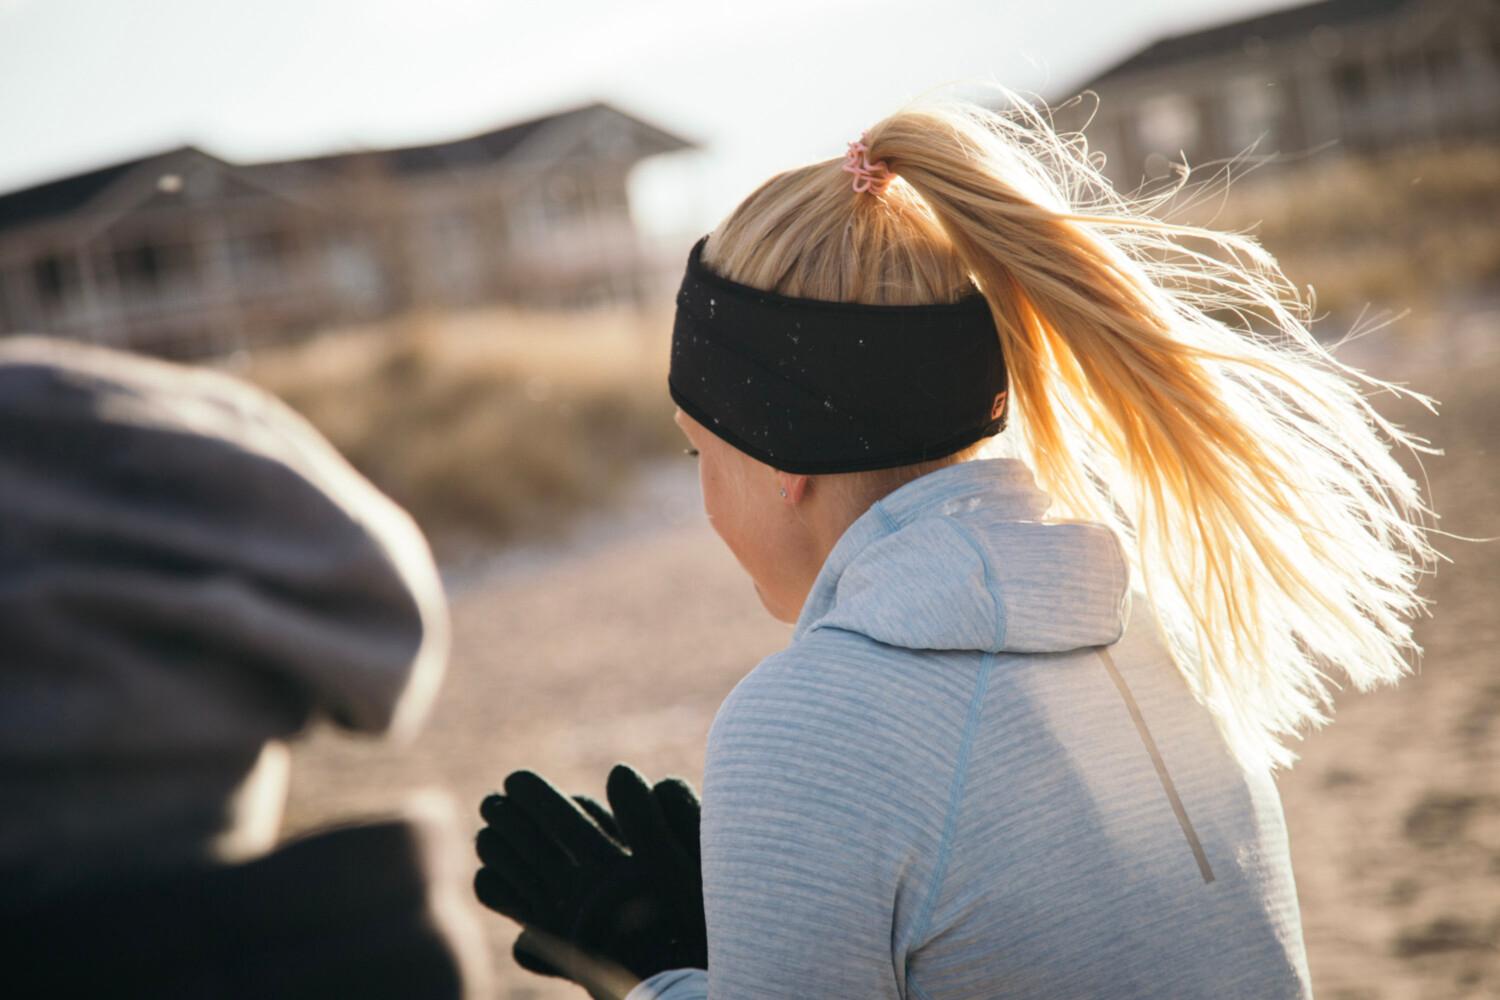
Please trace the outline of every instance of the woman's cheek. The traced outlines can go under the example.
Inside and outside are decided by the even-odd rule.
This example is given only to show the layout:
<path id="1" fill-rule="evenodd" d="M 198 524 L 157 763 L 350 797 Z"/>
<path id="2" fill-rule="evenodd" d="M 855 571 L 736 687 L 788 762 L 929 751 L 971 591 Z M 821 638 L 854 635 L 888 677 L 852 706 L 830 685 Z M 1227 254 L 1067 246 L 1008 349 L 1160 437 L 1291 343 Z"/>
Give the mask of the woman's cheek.
<path id="1" fill-rule="evenodd" d="M 700 456 L 700 486 L 705 514 L 715 532 L 737 557 L 742 559 L 736 530 L 734 513 L 729 507 L 733 498 L 728 494 L 728 486 L 719 470 L 710 462 L 703 462 Z"/>

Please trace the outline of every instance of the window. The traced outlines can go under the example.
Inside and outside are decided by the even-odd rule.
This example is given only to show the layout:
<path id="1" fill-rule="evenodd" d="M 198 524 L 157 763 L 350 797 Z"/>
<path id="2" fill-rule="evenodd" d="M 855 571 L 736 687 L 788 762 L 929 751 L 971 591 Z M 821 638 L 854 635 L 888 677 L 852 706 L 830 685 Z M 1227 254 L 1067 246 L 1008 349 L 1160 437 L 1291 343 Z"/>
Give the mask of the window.
<path id="1" fill-rule="evenodd" d="M 1341 102 L 1347 106 L 1357 106 L 1363 104 L 1367 98 L 1368 78 L 1365 67 L 1360 63 L 1346 63 L 1339 66 L 1334 73 L 1334 86 Z"/>
<path id="2" fill-rule="evenodd" d="M 1408 51 L 1395 56 L 1390 61 L 1391 72 L 1395 81 L 1397 92 L 1405 97 L 1426 90 L 1428 86 L 1428 74 L 1423 55 L 1420 51 Z"/>
<path id="3" fill-rule="evenodd" d="M 1450 87 L 1461 82 L 1464 76 L 1465 70 L 1461 53 L 1455 45 L 1443 45 L 1429 50 L 1424 54 L 1428 75 L 1439 87 Z"/>
<path id="4" fill-rule="evenodd" d="M 32 276 L 38 300 L 45 306 L 55 306 L 60 304 L 71 295 L 77 283 L 77 276 L 71 261 L 56 255 L 50 255 L 37 260 L 32 267 Z"/>
<path id="5" fill-rule="evenodd" d="M 1199 133 L 1198 113 L 1188 97 L 1180 94 L 1164 94 L 1148 98 L 1140 103 L 1137 121 L 1138 136 L 1145 153 L 1157 152 L 1173 158 L 1180 151 L 1188 150 L 1196 144 Z"/>
<path id="6" fill-rule="evenodd" d="M 549 223 L 567 222 L 577 218 L 584 210 L 584 194 L 577 180 L 568 174 L 558 174 L 547 181 L 542 195 L 543 217 Z"/>
<path id="7" fill-rule="evenodd" d="M 228 242 L 229 255 L 236 279 L 254 286 L 280 282 L 285 278 L 294 248 L 293 241 L 285 231 L 277 229 L 260 229 L 235 234 Z"/>
<path id="8" fill-rule="evenodd" d="M 1239 153 L 1254 145 L 1256 154 L 1261 155 L 1274 151 L 1278 140 L 1277 131 L 1281 109 L 1280 91 L 1273 80 L 1258 76 L 1249 76 L 1231 80 L 1225 91 L 1225 133 L 1233 153 Z"/>
<path id="9" fill-rule="evenodd" d="M 166 244 L 147 241 L 115 250 L 113 259 L 114 269 L 120 286 L 127 291 L 152 295 L 180 286 L 192 278 L 193 263 L 190 247 L 180 244 Z"/>
<path id="10" fill-rule="evenodd" d="M 158 246 L 147 244 L 116 252 L 115 259 L 116 271 L 122 283 L 143 288 L 154 289 L 160 285 L 165 268 L 163 256 Z"/>

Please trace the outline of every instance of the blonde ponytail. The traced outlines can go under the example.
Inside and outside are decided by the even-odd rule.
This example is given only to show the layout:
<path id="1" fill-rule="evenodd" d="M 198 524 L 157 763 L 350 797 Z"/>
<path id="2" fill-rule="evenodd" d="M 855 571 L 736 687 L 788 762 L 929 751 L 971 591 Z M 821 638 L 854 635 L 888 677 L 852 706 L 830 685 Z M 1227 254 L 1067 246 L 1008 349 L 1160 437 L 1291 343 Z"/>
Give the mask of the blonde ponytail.
<path id="1" fill-rule="evenodd" d="M 1004 437 L 1055 500 L 1052 515 L 1104 521 L 1119 530 L 1179 666 L 1198 697 L 1213 709 L 1236 752 L 1250 765 L 1289 763 L 1285 737 L 1326 719 L 1334 670 L 1361 689 L 1400 678 L 1415 647 L 1408 619 L 1424 607 L 1416 582 L 1434 559 L 1423 524 L 1430 513 L 1386 441 L 1430 451 L 1374 411 L 1359 387 L 1403 391 L 1341 364 L 1309 334 L 1307 308 L 1271 257 L 1249 237 L 1161 221 L 1103 180 L 1080 140 L 1058 136 L 1038 110 L 1008 92 L 1012 111 L 946 101 L 905 108 L 867 130 L 870 160 L 884 160 L 897 177 L 879 196 L 854 193 L 837 159 L 778 174 L 746 199 L 708 240 L 704 262 L 734 280 L 790 295 L 889 304 L 952 301 L 975 283 L 991 303 L 1010 374 L 1013 420 Z"/>

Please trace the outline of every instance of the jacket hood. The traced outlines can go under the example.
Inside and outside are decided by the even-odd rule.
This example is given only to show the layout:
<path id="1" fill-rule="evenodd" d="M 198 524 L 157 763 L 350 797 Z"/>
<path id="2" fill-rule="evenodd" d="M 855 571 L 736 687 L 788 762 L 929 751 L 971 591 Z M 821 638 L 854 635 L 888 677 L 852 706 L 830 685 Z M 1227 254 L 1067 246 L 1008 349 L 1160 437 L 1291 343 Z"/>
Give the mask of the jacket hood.
<path id="1" fill-rule="evenodd" d="M 1058 652 L 1115 642 L 1122 636 L 1129 612 L 1129 568 L 1120 540 L 1110 527 L 1096 522 L 1043 520 L 1052 498 L 1037 488 L 1032 473 L 1020 459 L 996 458 L 961 462 L 908 482 L 873 505 L 846 530 L 827 558 L 805 602 L 794 631 L 794 640 L 813 630 L 831 628 L 858 633 L 885 644 L 915 649 L 999 652 Z"/>

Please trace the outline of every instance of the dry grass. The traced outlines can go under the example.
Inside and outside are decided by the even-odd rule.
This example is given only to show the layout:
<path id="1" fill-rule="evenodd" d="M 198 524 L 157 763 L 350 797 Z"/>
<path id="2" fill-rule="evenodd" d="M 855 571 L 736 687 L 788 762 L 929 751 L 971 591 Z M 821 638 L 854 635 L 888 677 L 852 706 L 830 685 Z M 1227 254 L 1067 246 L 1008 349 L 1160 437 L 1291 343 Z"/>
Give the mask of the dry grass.
<path id="1" fill-rule="evenodd" d="M 315 424 L 362 472 L 415 515 L 443 555 L 514 538 L 552 533 L 572 512 L 611 497 L 644 456 L 665 451 L 679 443 L 665 386 L 670 312 L 599 311 L 565 315 L 529 313 L 501 309 L 442 316 L 412 316 L 385 325 L 331 332 L 304 344 L 257 354 L 242 373 L 280 396 Z"/>
<path id="2" fill-rule="evenodd" d="M 1371 157 L 1331 157 L 1235 177 L 1226 190 L 1221 178 L 1192 183 L 1167 214 L 1176 220 L 1251 233 L 1278 258 L 1289 278 L 1300 287 L 1314 286 L 1318 313 L 1328 312 L 1336 324 L 1346 323 L 1364 309 L 1422 309 L 1500 282 L 1500 189 L 1500 145 L 1477 145 L 1455 150 L 1414 150 Z"/>

